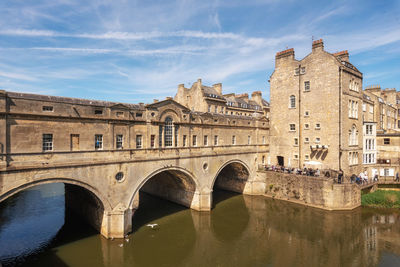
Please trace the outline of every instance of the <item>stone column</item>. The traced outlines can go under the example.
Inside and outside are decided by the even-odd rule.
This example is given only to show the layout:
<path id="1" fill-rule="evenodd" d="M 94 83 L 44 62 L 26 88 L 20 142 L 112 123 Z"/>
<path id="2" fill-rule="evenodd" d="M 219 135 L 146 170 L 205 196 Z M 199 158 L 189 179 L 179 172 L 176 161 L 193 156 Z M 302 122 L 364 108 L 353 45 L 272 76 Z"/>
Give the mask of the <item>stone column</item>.
<path id="1" fill-rule="evenodd" d="M 123 205 L 119 205 L 111 211 L 105 211 L 104 214 L 101 229 L 101 233 L 104 237 L 109 238 L 123 238 L 132 231 L 132 217 L 135 210 L 127 208 L 126 209 Z"/>
<path id="2" fill-rule="evenodd" d="M 209 190 L 201 192 L 196 191 L 194 194 L 192 202 L 190 208 L 199 211 L 210 211 L 212 206 L 212 190 Z"/>

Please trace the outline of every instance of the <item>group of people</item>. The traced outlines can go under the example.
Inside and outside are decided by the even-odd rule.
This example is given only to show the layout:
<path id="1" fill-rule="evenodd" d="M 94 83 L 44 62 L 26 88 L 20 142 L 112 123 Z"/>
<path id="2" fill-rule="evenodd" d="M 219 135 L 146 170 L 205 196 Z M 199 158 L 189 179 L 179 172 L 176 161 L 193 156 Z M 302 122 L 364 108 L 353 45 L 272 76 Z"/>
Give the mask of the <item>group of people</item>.
<path id="1" fill-rule="evenodd" d="M 303 169 L 297 168 L 288 168 L 283 166 L 267 165 L 263 167 L 266 169 L 264 170 L 272 171 L 288 173 L 300 175 L 313 176 L 319 176 L 321 175 L 321 171 L 317 168 L 318 169 L 308 168 L 304 167 Z"/>
<path id="2" fill-rule="evenodd" d="M 317 168 L 317 169 L 304 167 L 304 169 L 287 167 L 278 165 L 279 166 L 271 165 L 264 165 L 265 170 L 292 174 L 310 176 L 314 176 L 316 177 L 321 176 L 321 171 Z M 350 183 L 355 183 L 361 185 L 370 183 L 370 180 L 368 176 L 368 172 L 365 170 L 358 175 L 354 174 L 350 177 Z M 344 172 L 340 169 L 337 173 L 337 183 L 342 184 L 344 181 Z M 370 178 L 372 182 L 379 182 L 379 177 L 377 173 Z M 394 179 L 395 182 L 400 182 L 399 172 L 397 172 Z M 327 178 L 331 177 L 330 171 L 326 171 L 322 174 Z M 334 173 L 334 179 L 336 176 Z"/>
<path id="3" fill-rule="evenodd" d="M 360 172 L 360 174 L 358 176 L 354 174 L 350 177 L 350 183 L 363 184 L 368 184 L 369 181 L 368 172 L 366 171 L 362 172 Z M 375 174 L 372 180 L 373 182 L 378 181 L 379 181 L 379 178 L 377 174 Z"/>

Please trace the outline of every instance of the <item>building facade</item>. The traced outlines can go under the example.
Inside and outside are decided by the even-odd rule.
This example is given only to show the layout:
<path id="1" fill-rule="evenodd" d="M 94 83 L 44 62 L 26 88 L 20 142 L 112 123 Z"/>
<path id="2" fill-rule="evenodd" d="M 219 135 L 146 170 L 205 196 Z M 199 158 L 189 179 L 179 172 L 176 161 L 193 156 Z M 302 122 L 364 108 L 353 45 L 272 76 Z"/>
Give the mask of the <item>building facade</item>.
<path id="1" fill-rule="evenodd" d="M 312 52 L 304 58 L 300 60 L 295 59 L 294 49 L 288 49 L 276 54 L 274 71 L 270 77 L 271 127 L 271 158 L 272 164 L 276 164 L 301 168 L 308 165 L 319 168 L 337 170 L 342 169 L 347 173 L 357 173 L 362 167 L 363 140 L 362 133 L 363 125 L 361 107 L 362 109 L 362 73 L 349 62 L 349 53 L 345 51 L 333 54 L 325 51 L 323 41 L 317 40 L 312 43 Z"/>

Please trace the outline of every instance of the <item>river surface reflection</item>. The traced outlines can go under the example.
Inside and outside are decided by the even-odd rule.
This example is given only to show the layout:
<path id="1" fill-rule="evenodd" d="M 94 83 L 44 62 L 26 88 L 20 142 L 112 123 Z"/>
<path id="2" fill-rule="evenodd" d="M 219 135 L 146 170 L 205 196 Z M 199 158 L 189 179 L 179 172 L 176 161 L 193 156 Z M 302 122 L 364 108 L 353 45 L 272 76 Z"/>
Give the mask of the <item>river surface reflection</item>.
<path id="1" fill-rule="evenodd" d="M 214 196 L 215 207 L 210 213 L 193 211 L 166 201 L 143 194 L 141 198 L 141 204 L 133 219 L 134 232 L 125 240 L 107 240 L 77 218 L 64 213 L 64 184 L 38 186 L 24 191 L 0 203 L 0 261 L 5 265 L 50 266 L 253 266 L 400 266 L 400 212 L 396 210 L 382 210 L 362 208 L 349 212 L 329 212 L 257 196 L 245 196 L 223 191 L 216 192 Z M 149 223 L 156 223 L 160 226 L 156 229 L 145 226 Z"/>

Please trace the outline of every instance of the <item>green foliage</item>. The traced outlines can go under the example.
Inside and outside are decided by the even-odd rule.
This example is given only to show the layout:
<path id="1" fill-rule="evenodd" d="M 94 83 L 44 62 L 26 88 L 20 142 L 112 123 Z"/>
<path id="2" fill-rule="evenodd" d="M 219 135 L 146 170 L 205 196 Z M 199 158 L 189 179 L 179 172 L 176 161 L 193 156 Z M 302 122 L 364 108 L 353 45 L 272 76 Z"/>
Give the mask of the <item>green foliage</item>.
<path id="1" fill-rule="evenodd" d="M 380 207 L 389 208 L 400 208 L 400 191 L 399 191 L 378 190 L 374 192 L 367 194 L 362 194 L 361 199 L 361 204 L 364 206 Z"/>
<path id="2" fill-rule="evenodd" d="M 271 185 L 270 183 L 269 188 L 271 191 L 274 186 L 273 184 L 272 184 Z"/>

